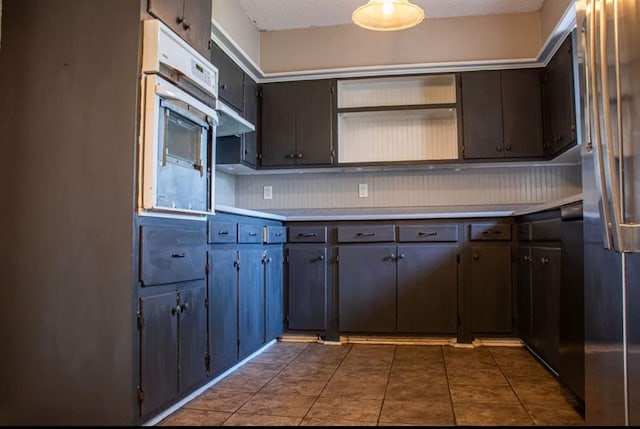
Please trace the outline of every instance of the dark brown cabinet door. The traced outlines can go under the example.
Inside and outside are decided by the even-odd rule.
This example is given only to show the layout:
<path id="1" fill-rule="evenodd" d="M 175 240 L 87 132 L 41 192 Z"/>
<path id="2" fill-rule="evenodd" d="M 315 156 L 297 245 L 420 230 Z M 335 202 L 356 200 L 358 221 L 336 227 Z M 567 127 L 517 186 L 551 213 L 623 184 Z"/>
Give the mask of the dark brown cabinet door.
<path id="1" fill-rule="evenodd" d="M 532 348 L 553 368 L 557 371 L 559 342 L 559 309 L 561 281 L 561 249 L 549 247 L 532 247 L 532 309 L 533 333 Z"/>
<path id="2" fill-rule="evenodd" d="M 532 314 L 531 310 L 532 304 L 532 281 L 531 283 L 532 267 L 531 248 L 527 246 L 520 246 L 517 252 L 517 263 L 518 295 L 517 299 L 518 307 L 518 331 L 521 338 L 529 345 L 532 338 Z"/>
<path id="3" fill-rule="evenodd" d="M 456 334 L 457 330 L 458 310 L 458 266 L 457 259 L 458 245 L 440 245 L 399 246 L 397 253 L 397 292 L 398 332 L 408 333 Z"/>
<path id="4" fill-rule="evenodd" d="M 210 57 L 209 43 L 211 32 L 211 20 L 212 6 L 210 1 L 206 0 L 148 0 L 148 13 L 162 21 L 177 34 L 206 58 Z"/>
<path id="5" fill-rule="evenodd" d="M 259 131 L 258 114 L 259 105 L 258 100 L 259 94 L 258 96 L 259 89 L 258 85 L 252 78 L 245 74 L 244 83 L 244 116 L 248 121 L 256 126 L 256 131 L 243 134 L 242 138 L 243 140 L 241 159 L 243 163 L 254 168 L 257 166 L 257 158 L 258 154 L 257 149 L 257 136 Z"/>
<path id="6" fill-rule="evenodd" d="M 463 154 L 464 159 L 540 158 L 544 155 L 542 136 L 542 108 L 539 69 L 517 69 L 513 70 L 468 72 L 461 74 L 463 132 L 464 147 Z"/>
<path id="7" fill-rule="evenodd" d="M 363 332 L 380 333 L 396 332 L 396 247 L 387 245 L 351 245 L 339 247 L 338 281 L 339 295 L 339 328 L 341 332 Z"/>
<path id="8" fill-rule="evenodd" d="M 576 144 L 576 133 L 575 98 L 572 37 L 568 36 L 560 47 L 547 66 L 543 82 L 544 139 L 546 155 L 552 157 Z"/>
<path id="9" fill-rule="evenodd" d="M 461 79 L 463 129 L 464 149 L 463 155 L 465 159 L 500 158 L 504 156 L 501 86 L 500 71 L 462 72 Z"/>
<path id="10" fill-rule="evenodd" d="M 212 64 L 218 68 L 218 95 L 221 100 L 225 102 L 242 115 L 244 108 L 244 72 L 217 44 L 212 43 L 210 59 Z"/>
<path id="11" fill-rule="evenodd" d="M 540 157 L 544 155 L 542 135 L 542 111 L 539 69 L 517 69 L 513 70 L 506 70 L 501 72 L 502 88 L 502 101 L 504 152 L 504 156 L 508 158 L 529 157 Z"/>
<path id="12" fill-rule="evenodd" d="M 296 88 L 294 82 L 276 82 L 262 85 L 262 119 L 260 128 L 261 136 L 261 167 L 278 167 L 295 165 L 296 157 L 295 141 L 296 137 Z"/>
<path id="13" fill-rule="evenodd" d="M 261 167 L 279 167 L 313 165 L 329 165 L 333 162 L 332 149 L 332 117 L 333 107 L 332 80 L 303 81 L 270 83 L 262 85 L 261 146 Z"/>
<path id="14" fill-rule="evenodd" d="M 487 334 L 510 333 L 512 329 L 512 302 L 511 269 L 511 245 L 495 244 L 497 245 L 477 245 L 471 247 L 471 295 L 472 305 L 471 324 L 472 334 Z"/>

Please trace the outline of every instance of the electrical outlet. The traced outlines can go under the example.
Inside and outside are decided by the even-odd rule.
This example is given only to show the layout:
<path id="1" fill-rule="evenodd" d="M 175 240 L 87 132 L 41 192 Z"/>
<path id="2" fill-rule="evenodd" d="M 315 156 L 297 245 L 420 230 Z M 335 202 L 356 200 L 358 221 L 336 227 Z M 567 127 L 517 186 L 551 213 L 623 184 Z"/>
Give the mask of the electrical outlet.
<path id="1" fill-rule="evenodd" d="M 359 184 L 358 190 L 360 199 L 361 198 L 367 198 L 368 196 L 368 185 L 366 184 Z"/>
<path id="2" fill-rule="evenodd" d="M 273 195 L 272 192 L 272 186 L 264 186 L 263 191 L 263 199 L 267 200 L 271 200 Z"/>

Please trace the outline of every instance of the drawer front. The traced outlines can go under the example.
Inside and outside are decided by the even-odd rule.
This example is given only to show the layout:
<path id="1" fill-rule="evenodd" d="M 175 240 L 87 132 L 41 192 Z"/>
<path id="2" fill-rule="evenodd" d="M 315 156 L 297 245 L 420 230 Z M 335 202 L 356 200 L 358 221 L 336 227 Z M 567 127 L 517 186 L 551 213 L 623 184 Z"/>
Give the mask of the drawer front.
<path id="1" fill-rule="evenodd" d="M 327 243 L 327 226 L 291 226 L 288 229 L 288 242 L 295 243 Z"/>
<path id="2" fill-rule="evenodd" d="M 208 243 L 235 243 L 237 240 L 237 225 L 235 222 L 217 221 L 210 221 L 208 227 Z"/>
<path id="3" fill-rule="evenodd" d="M 263 243 L 263 229 L 262 225 L 244 224 L 238 224 L 238 243 L 250 244 L 253 243 Z"/>
<path id="4" fill-rule="evenodd" d="M 518 240 L 523 241 L 530 241 L 531 239 L 531 225 L 532 224 L 528 223 L 517 224 L 517 234 Z"/>
<path id="5" fill-rule="evenodd" d="M 284 243 L 286 240 L 286 230 L 284 226 L 266 226 L 266 238 L 265 243 L 273 244 L 276 243 Z"/>
<path id="6" fill-rule="evenodd" d="M 141 229 L 140 242 L 140 281 L 143 286 L 150 286 L 205 278 L 206 254 L 206 234 L 204 230 L 200 231 L 142 225 Z"/>
<path id="7" fill-rule="evenodd" d="M 472 224 L 470 227 L 470 239 L 475 241 L 478 240 L 511 240 L 511 224 Z"/>
<path id="8" fill-rule="evenodd" d="M 404 242 L 454 242 L 458 241 L 458 225 L 416 225 L 414 226 L 399 226 L 398 231 L 399 237 L 399 241 Z"/>
<path id="9" fill-rule="evenodd" d="M 395 225 L 363 225 L 361 226 L 346 226 L 338 227 L 338 242 L 384 242 L 395 241 Z"/>
<path id="10" fill-rule="evenodd" d="M 532 222 L 531 225 L 531 232 L 532 240 L 543 241 L 556 241 L 561 240 L 561 219 L 550 219 L 548 220 Z"/>

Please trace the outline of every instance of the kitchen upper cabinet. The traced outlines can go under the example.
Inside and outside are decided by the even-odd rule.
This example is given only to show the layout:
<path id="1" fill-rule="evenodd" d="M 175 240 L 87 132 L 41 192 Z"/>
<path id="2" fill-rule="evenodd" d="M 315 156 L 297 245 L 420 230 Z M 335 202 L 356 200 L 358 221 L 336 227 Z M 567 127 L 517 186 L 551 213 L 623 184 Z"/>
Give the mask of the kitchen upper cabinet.
<path id="1" fill-rule="evenodd" d="M 482 71 L 466 72 L 461 74 L 462 111 L 463 123 L 463 159 L 472 159 L 539 158 L 543 156 L 542 127 L 542 111 L 540 81 L 540 69 L 517 69 L 513 70 Z"/>
<path id="2" fill-rule="evenodd" d="M 197 388 L 206 381 L 207 371 L 206 292 L 204 281 L 200 280 L 188 285 L 184 285 L 173 291 L 140 297 L 138 322 L 140 329 L 140 383 L 138 395 L 143 418 L 148 418 L 181 396 Z"/>
<path id="3" fill-rule="evenodd" d="M 212 42 L 211 54 L 210 57 L 211 63 L 217 67 L 219 75 L 218 80 L 218 97 L 236 110 L 238 113 L 243 114 L 244 108 L 244 85 L 245 73 L 216 43 Z"/>
<path id="4" fill-rule="evenodd" d="M 262 168 L 329 165 L 334 164 L 333 131 L 332 125 L 335 85 L 334 80 L 312 80 L 308 81 L 279 82 L 262 84 L 261 113 L 260 164 Z"/>
<path id="5" fill-rule="evenodd" d="M 549 62 L 543 74 L 542 93 L 544 120 L 544 147 L 546 156 L 553 157 L 576 144 L 576 123 L 575 100 L 574 71 L 574 55 L 571 35 L 569 35 Z"/>
<path id="6" fill-rule="evenodd" d="M 211 27 L 212 5 L 210 0 L 148 0 L 148 13 L 162 21 L 206 58 L 210 58 L 210 47 Z"/>

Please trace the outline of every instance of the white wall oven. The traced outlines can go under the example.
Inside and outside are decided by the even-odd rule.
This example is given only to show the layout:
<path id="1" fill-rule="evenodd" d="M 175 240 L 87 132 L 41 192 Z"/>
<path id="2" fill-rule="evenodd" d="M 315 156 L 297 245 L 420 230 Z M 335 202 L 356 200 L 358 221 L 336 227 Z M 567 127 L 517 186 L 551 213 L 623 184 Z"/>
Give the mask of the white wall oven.
<path id="1" fill-rule="evenodd" d="M 215 140 L 218 117 L 216 111 L 218 71 L 215 67 L 158 20 L 144 20 L 143 37 L 141 113 L 139 164 L 138 210 L 144 214 L 170 214 L 203 216 L 214 211 Z"/>

